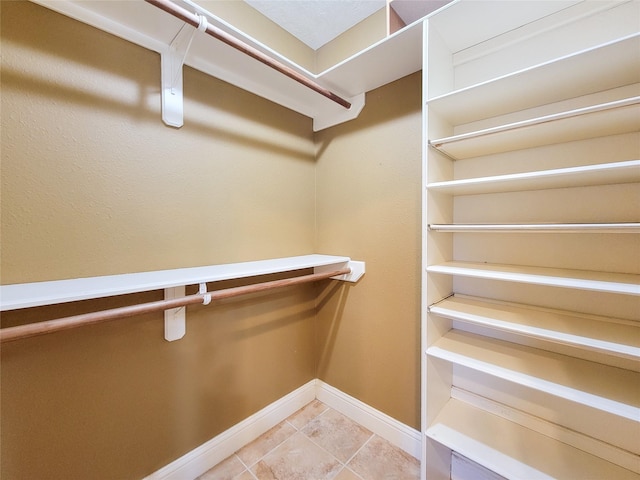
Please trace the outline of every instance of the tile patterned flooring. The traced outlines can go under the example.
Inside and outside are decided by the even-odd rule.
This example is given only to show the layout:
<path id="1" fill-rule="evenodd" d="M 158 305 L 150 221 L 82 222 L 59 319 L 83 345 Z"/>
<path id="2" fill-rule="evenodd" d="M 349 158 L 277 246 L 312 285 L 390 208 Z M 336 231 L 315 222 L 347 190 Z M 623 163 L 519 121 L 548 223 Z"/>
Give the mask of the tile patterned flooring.
<path id="1" fill-rule="evenodd" d="M 201 476 L 196 480 L 418 480 L 420 471 L 419 461 L 395 446 L 317 400 L 314 400 L 284 421 L 241 449 Z"/>

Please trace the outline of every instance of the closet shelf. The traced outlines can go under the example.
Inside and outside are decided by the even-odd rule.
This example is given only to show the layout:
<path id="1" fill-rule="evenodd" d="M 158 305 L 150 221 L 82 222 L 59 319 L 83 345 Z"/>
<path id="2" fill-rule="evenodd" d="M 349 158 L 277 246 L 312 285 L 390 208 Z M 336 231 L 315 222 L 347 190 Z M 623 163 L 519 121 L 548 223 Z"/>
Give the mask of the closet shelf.
<path id="1" fill-rule="evenodd" d="M 429 230 L 438 232 L 461 233 L 465 232 L 472 233 L 476 232 L 483 233 L 595 233 L 640 233 L 640 223 L 594 223 L 586 224 L 570 223 L 568 224 L 432 224 L 428 226 Z"/>
<path id="2" fill-rule="evenodd" d="M 613 478 L 621 480 L 638 480 L 637 474 L 596 456 L 528 428 L 452 397 L 441 411 L 432 424 L 426 431 L 426 436 L 496 473 L 510 479 Z"/>
<path id="3" fill-rule="evenodd" d="M 347 257 L 313 254 L 309 255 L 237 263 L 156 271 L 72 279 L 7 285 L 0 286 L 0 310 L 3 311 L 120 295 L 139 292 L 157 290 L 224 280 L 235 279 L 313 268 L 319 270 L 354 263 Z"/>
<path id="4" fill-rule="evenodd" d="M 454 126 L 533 107 L 636 83 L 640 81 L 640 33 L 629 36 L 518 71 L 430 99 L 426 104 Z M 592 67 L 598 65 L 597 70 Z"/>
<path id="5" fill-rule="evenodd" d="M 184 60 L 184 64 L 311 118 L 316 131 L 356 118 L 364 106 L 366 92 L 418 71 L 422 68 L 422 26 L 419 22 L 406 28 L 320 73 L 312 72 L 205 10 L 192 0 L 171 0 L 177 5 L 206 16 L 208 22 L 325 88 L 343 97 L 353 105 L 348 110 L 301 84 L 219 41 L 209 38 L 203 34 L 196 35 Z M 32 0 L 43 6 L 163 55 L 170 51 L 172 42 L 185 23 L 143 1 L 132 1 Z"/>
<path id="6" fill-rule="evenodd" d="M 517 384 L 637 422 L 640 417 L 640 401 L 638 389 L 628 387 L 640 384 L 640 373 L 500 340 L 457 330 L 451 330 L 426 350 L 427 355 Z"/>
<path id="7" fill-rule="evenodd" d="M 435 315 L 453 320 L 481 326 L 505 332 L 579 348 L 590 351 L 602 353 L 637 361 L 640 360 L 640 326 L 634 322 L 552 309 L 544 309 L 526 305 L 494 301 L 477 297 L 455 295 L 430 306 L 428 311 Z"/>
<path id="8" fill-rule="evenodd" d="M 455 159 L 463 159 L 553 144 L 631 132 L 640 130 L 640 116 L 638 112 L 639 96 L 544 116 L 449 137 L 431 140 L 430 145 Z"/>
<path id="9" fill-rule="evenodd" d="M 584 290 L 631 295 L 640 295 L 640 275 L 634 274 L 615 273 L 540 267 L 479 263 L 453 261 L 427 266 L 427 272 L 478 278 L 488 280 L 507 281 L 519 283 Z"/>
<path id="10" fill-rule="evenodd" d="M 498 193 L 563 188 L 640 182 L 640 160 L 629 160 L 625 161 L 565 168 L 465 179 L 429 183 L 426 189 L 436 192 L 457 195 L 467 195 L 491 193 Z"/>

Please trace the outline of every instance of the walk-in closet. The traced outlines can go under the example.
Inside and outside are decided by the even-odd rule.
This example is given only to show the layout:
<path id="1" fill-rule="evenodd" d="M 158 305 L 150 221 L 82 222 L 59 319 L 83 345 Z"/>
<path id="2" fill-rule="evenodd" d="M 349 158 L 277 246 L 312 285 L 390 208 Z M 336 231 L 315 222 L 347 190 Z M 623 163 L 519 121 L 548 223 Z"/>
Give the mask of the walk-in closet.
<path id="1" fill-rule="evenodd" d="M 640 0 L 18 0 L 1 2 L 0 477 L 8 479 L 317 480 L 640 479 Z"/>

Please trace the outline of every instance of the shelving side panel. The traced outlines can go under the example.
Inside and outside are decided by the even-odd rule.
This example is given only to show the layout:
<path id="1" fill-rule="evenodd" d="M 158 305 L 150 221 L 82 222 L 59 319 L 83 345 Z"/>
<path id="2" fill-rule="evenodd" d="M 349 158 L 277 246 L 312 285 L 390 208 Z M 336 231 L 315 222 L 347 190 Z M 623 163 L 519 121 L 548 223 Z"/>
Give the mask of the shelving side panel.
<path id="1" fill-rule="evenodd" d="M 452 278 L 429 275 L 425 268 L 429 265 L 451 260 L 453 256 L 453 243 L 450 235 L 428 235 L 426 225 L 437 220 L 453 221 L 453 198 L 449 195 L 444 195 L 427 191 L 426 186 L 429 182 L 436 181 L 449 180 L 453 178 L 453 163 L 450 159 L 427 147 L 426 139 L 437 134 L 447 135 L 453 133 L 453 127 L 436 115 L 432 115 L 428 108 L 423 107 L 423 167 L 424 171 L 423 194 L 423 239 L 424 245 L 423 258 L 422 353 L 451 328 L 451 320 L 441 317 L 433 316 L 428 313 L 427 306 L 431 303 L 446 297 L 452 292 L 453 286 Z M 451 364 L 430 358 L 423 353 L 422 380 L 422 428 L 424 432 L 439 412 L 449 400 L 452 384 L 453 369 Z M 424 24 L 424 72 L 438 72 L 437 75 L 423 75 L 423 103 L 437 91 L 450 89 L 453 81 L 451 53 L 427 19 Z M 448 480 L 451 469 L 451 456 L 442 446 L 425 438 L 423 444 L 422 478 Z"/>

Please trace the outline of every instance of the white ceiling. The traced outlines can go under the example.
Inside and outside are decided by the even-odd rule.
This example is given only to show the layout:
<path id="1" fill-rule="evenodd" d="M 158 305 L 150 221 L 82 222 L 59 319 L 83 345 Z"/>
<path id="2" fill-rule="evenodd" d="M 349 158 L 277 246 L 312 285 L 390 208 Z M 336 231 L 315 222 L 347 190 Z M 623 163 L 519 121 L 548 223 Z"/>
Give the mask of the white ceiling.
<path id="1" fill-rule="evenodd" d="M 316 50 L 342 33 L 379 10 L 385 7 L 387 0 L 245 0 L 248 4 L 279 25 L 311 48 Z"/>

